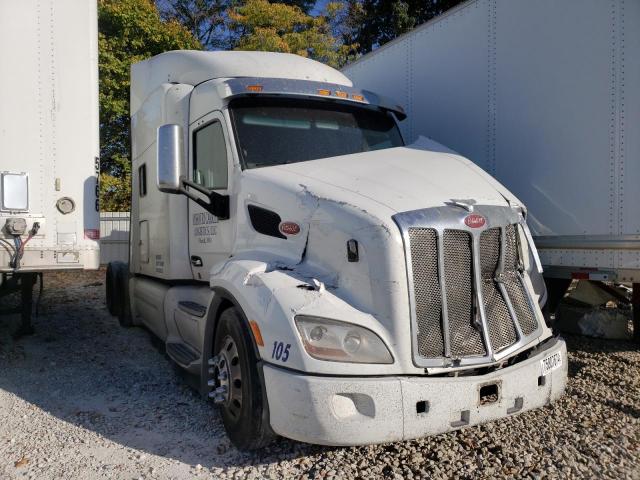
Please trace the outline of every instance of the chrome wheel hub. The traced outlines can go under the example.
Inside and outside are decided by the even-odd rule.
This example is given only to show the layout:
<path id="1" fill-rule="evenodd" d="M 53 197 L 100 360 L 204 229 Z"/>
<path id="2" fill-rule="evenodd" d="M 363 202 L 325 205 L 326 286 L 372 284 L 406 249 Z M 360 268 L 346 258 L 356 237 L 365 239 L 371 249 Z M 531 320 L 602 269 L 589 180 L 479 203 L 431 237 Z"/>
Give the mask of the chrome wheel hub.
<path id="1" fill-rule="evenodd" d="M 237 417 L 239 416 L 242 404 L 242 379 L 239 356 L 237 346 L 235 342 L 230 336 L 226 336 L 223 341 L 223 346 L 217 354 L 209 360 L 209 378 L 208 385 L 211 389 L 209 396 L 215 403 L 224 407 L 232 416 Z"/>

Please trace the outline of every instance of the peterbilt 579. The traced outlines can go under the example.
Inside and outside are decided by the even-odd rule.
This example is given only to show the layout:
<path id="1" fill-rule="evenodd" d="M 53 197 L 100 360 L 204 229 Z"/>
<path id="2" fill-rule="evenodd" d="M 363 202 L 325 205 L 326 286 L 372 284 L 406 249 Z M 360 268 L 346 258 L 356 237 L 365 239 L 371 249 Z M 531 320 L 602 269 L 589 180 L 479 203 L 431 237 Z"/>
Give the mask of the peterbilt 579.
<path id="1" fill-rule="evenodd" d="M 259 448 L 278 435 L 302 441 L 333 445 L 353 445 L 410 439 L 499 419 L 548 404 L 563 394 L 567 377 L 566 344 L 547 327 L 542 311 L 547 298 L 539 261 L 527 227 L 525 206 L 481 168 L 445 147 L 424 138 L 406 146 L 397 124 L 407 116 L 396 102 L 354 86 L 343 74 L 325 65 L 295 55 L 258 52 L 208 52 L 178 51 L 165 53 L 132 66 L 131 99 L 133 175 L 130 262 L 109 264 L 107 275 L 107 304 L 123 325 L 143 325 L 164 342 L 167 354 L 197 381 L 201 393 L 219 406 L 228 437 L 241 449 Z"/>

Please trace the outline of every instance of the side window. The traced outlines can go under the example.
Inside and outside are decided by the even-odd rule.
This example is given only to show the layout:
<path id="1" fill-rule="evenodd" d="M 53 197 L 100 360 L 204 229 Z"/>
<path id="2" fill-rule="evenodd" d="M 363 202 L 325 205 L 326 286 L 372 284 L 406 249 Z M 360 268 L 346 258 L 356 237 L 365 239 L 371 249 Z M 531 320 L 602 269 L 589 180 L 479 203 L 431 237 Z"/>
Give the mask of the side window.
<path id="1" fill-rule="evenodd" d="M 194 162 L 193 181 L 209 189 L 226 189 L 228 186 L 228 172 L 227 153 L 222 126 L 218 120 L 196 131 L 194 135 Z"/>
<path id="2" fill-rule="evenodd" d="M 147 191 L 146 170 L 146 164 L 144 164 L 139 167 L 138 173 L 139 187 L 139 196 L 142 197 L 146 196 Z"/>

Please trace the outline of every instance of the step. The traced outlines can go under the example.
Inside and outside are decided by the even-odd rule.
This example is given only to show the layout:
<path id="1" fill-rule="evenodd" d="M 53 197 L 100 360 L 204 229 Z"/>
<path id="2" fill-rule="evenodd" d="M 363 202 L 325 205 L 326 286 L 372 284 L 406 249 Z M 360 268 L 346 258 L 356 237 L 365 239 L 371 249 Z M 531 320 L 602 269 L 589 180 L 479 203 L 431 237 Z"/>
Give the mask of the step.
<path id="1" fill-rule="evenodd" d="M 194 352 L 192 348 L 183 343 L 176 342 L 166 343 L 166 351 L 169 356 L 179 364 L 186 367 L 195 362 L 199 359 L 199 356 Z"/>

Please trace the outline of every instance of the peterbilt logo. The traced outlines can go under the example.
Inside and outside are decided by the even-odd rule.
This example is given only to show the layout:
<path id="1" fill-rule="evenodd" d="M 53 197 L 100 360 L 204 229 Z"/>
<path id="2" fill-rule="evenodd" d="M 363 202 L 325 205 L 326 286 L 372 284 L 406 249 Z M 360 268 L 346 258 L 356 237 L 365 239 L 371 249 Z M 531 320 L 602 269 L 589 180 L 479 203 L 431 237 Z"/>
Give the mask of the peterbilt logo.
<path id="1" fill-rule="evenodd" d="M 464 220 L 464 222 L 468 227 L 473 228 L 479 228 L 484 226 L 486 222 L 486 218 L 481 215 L 477 214 L 469 214 Z"/>
<path id="2" fill-rule="evenodd" d="M 300 231 L 300 227 L 297 223 L 288 221 L 286 221 L 279 224 L 279 231 L 285 235 L 297 235 Z"/>

